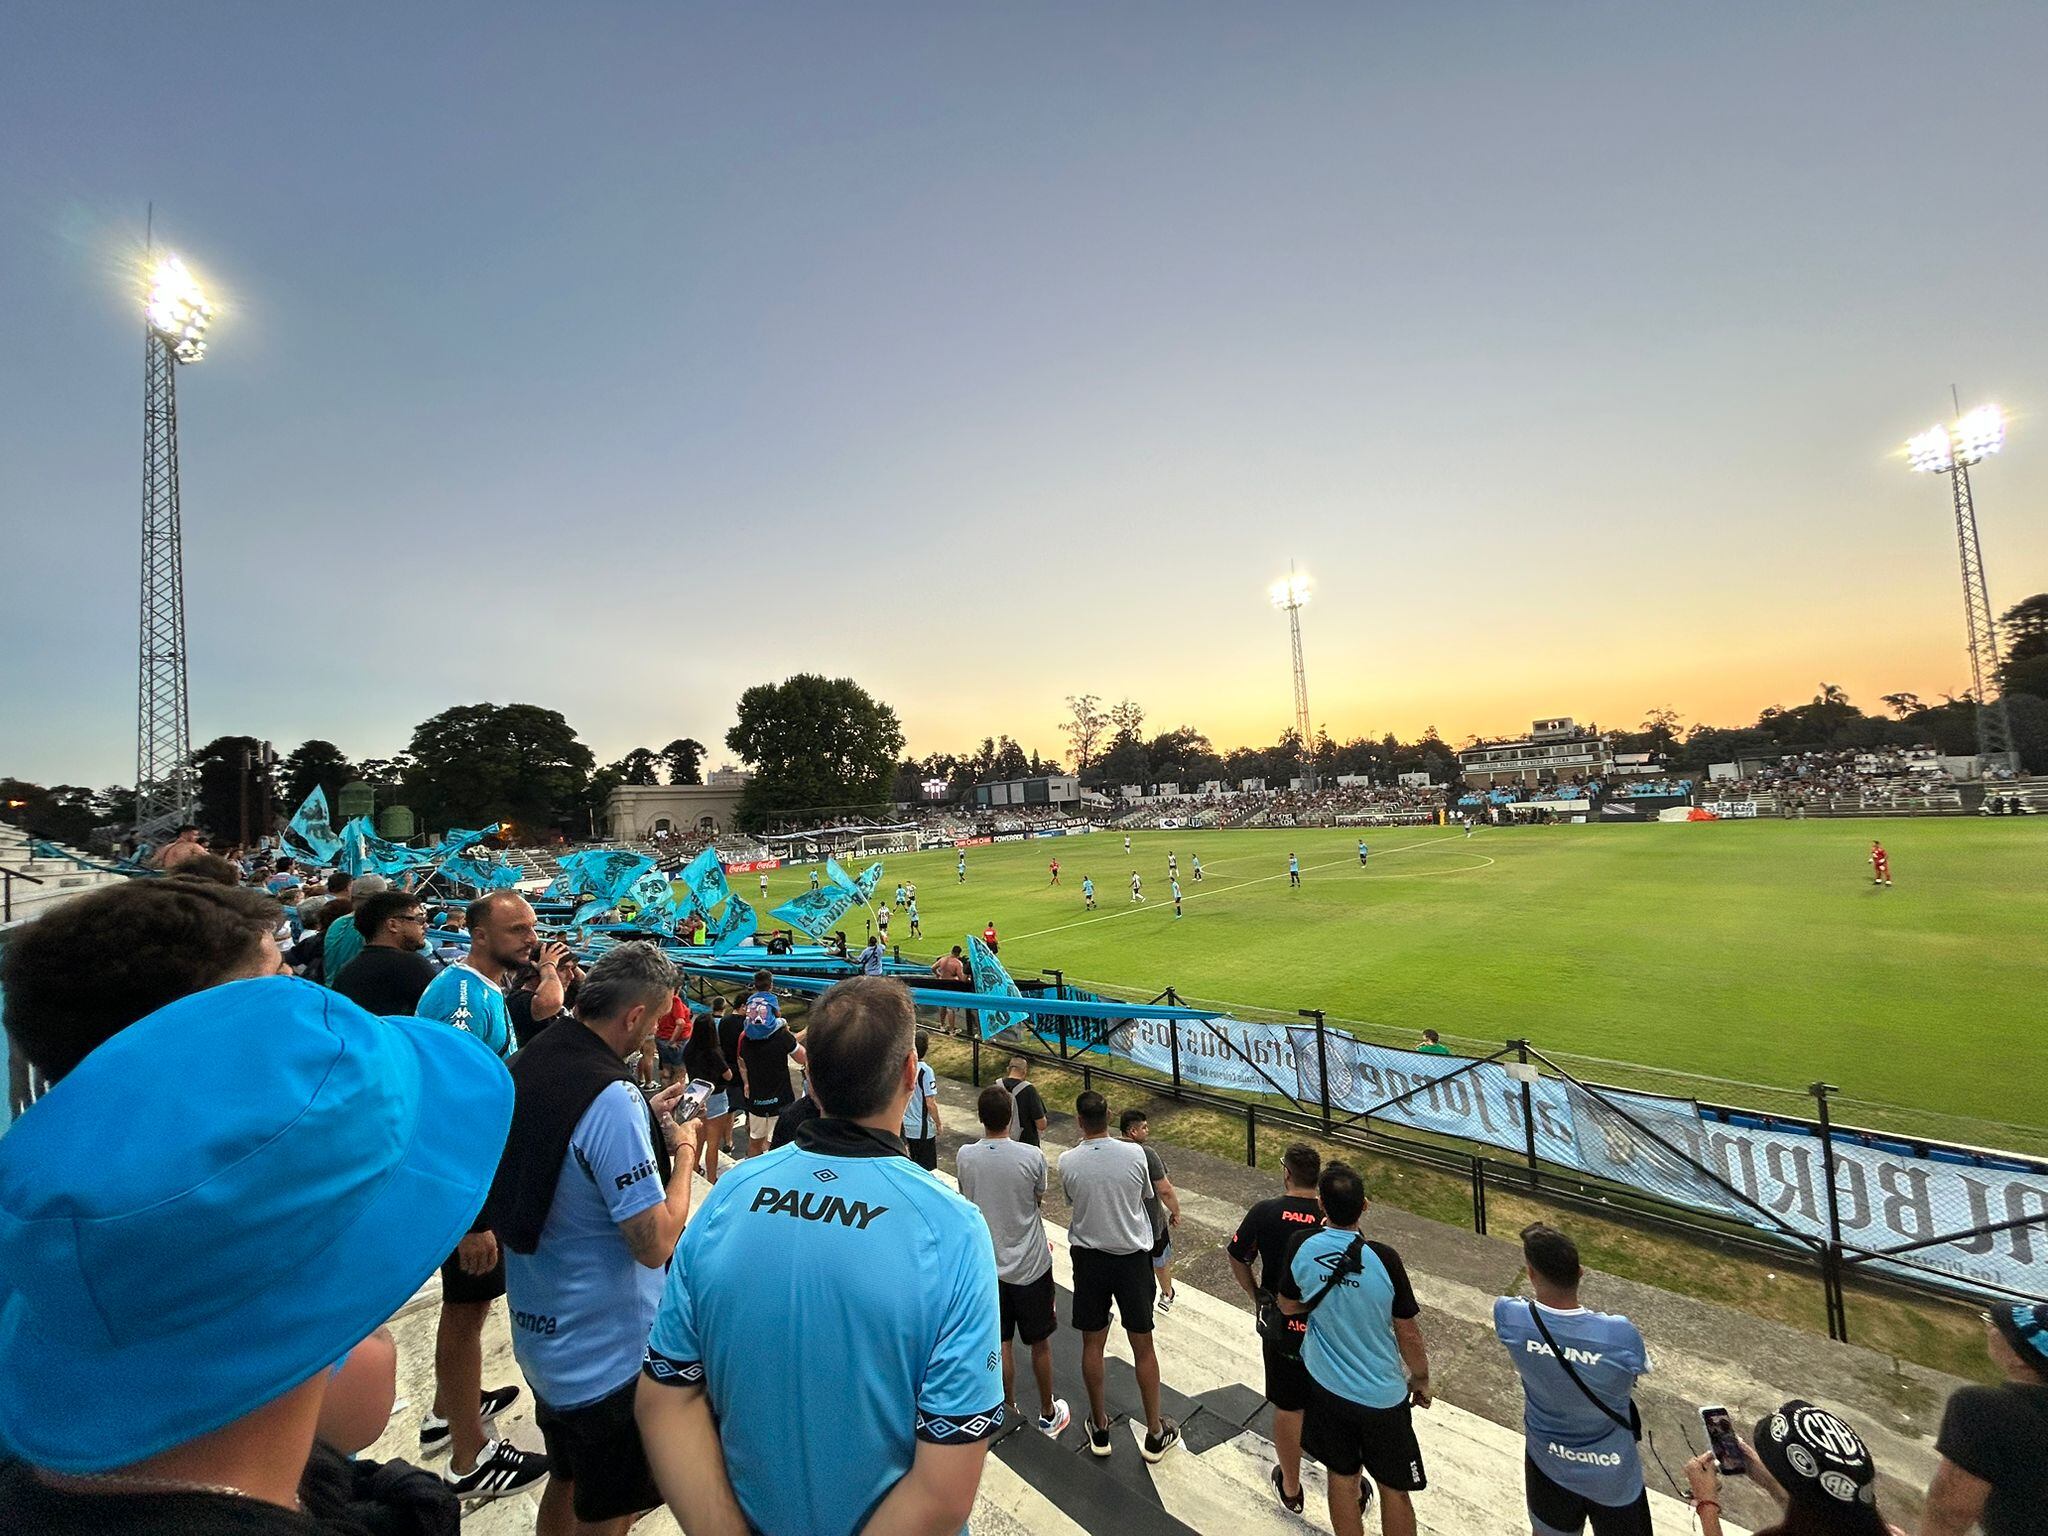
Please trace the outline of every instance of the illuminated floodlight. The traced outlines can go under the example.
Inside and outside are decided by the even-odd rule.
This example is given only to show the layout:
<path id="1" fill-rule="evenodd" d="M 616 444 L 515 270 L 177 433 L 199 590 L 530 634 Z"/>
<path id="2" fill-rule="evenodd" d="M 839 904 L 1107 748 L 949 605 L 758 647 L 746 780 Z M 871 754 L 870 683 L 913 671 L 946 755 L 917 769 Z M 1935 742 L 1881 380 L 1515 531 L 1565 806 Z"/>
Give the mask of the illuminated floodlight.
<path id="1" fill-rule="evenodd" d="M 214 312 L 198 282 L 180 258 L 169 254 L 156 260 L 149 271 L 145 303 L 145 315 L 153 332 L 163 339 L 178 362 L 189 364 L 203 360 L 206 348 L 204 334 Z"/>
<path id="2" fill-rule="evenodd" d="M 1907 447 L 1910 468 L 1915 472 L 1947 473 L 1955 467 L 1955 459 L 1950 435 L 1946 427 L 1936 426 L 1909 439 Z"/>
<path id="3" fill-rule="evenodd" d="M 1310 583 L 1306 576 L 1291 572 L 1288 578 L 1273 583 L 1269 590 L 1269 596 L 1274 607 L 1285 610 L 1306 605 L 1310 599 Z"/>
<path id="4" fill-rule="evenodd" d="M 1956 423 L 1952 431 L 1955 459 L 1963 465 L 1973 465 L 2003 448 L 2004 426 L 2002 411 L 1996 404 L 1985 404 L 1964 414 Z"/>

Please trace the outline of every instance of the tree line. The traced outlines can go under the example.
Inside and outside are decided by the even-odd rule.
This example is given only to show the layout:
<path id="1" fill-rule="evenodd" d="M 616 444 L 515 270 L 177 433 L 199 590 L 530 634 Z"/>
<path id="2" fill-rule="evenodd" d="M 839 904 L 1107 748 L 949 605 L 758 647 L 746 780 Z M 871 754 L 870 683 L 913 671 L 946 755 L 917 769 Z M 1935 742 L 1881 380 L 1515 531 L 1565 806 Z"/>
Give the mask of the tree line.
<path id="1" fill-rule="evenodd" d="M 1192 724 L 1149 733 L 1147 710 L 1129 697 L 1107 705 L 1094 693 L 1066 698 L 1065 752 L 1048 757 L 1003 733 L 970 750 L 907 757 L 898 715 L 851 679 L 802 674 L 746 690 L 723 742 L 753 773 L 741 796 L 738 819 L 749 830 L 837 816 L 887 815 L 893 805 L 924 801 L 926 783 L 943 782 L 945 800 L 965 800 L 975 784 L 1073 771 L 1086 788 L 1262 780 L 1282 785 L 1312 762 L 1320 778 L 1359 774 L 1386 784 L 1411 771 L 1445 784 L 1458 777 L 1456 751 L 1431 727 L 1413 741 L 1361 735 L 1339 742 L 1323 727 L 1307 745 L 1289 728 L 1271 746 L 1219 749 Z M 246 794 L 253 818 L 265 795 L 278 818 L 289 814 L 317 785 L 334 808 L 344 784 L 367 782 L 381 804 L 404 803 L 428 829 L 506 822 L 528 837 L 601 833 L 610 795 L 618 785 L 701 784 L 705 745 L 686 734 L 601 766 L 561 712 L 530 704 L 484 702 L 447 708 L 415 727 L 403 753 L 353 760 L 331 740 L 309 739 L 271 765 L 252 735 L 217 736 L 192 754 L 200 823 L 219 840 L 239 837 Z M 1885 748 L 1930 743 L 1947 756 L 1975 753 L 1977 701 L 1966 692 L 1929 701 L 1909 691 L 1882 695 L 1882 712 L 1865 712 L 1837 685 L 1822 683 L 1808 703 L 1764 708 L 1752 725 L 1685 724 L 1674 709 L 1650 708 L 1637 729 L 1609 732 L 1618 751 L 1657 752 L 1679 773 L 1702 774 L 1709 763 L 1799 751 Z M 2048 773 L 2048 592 L 2015 604 L 2000 619 L 2005 651 L 1998 681 L 2024 770 Z M 80 846 L 98 829 L 131 824 L 136 797 L 132 786 L 89 787 L 0 778 L 0 818 L 42 837 Z"/>

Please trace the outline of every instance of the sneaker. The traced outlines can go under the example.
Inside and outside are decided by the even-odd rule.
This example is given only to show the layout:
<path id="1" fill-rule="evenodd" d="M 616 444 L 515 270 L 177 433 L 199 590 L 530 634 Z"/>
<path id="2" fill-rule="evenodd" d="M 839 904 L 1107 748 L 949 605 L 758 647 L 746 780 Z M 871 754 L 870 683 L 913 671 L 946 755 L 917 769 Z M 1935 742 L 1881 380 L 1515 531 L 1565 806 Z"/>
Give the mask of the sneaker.
<path id="1" fill-rule="evenodd" d="M 1141 1455 L 1146 1463 L 1158 1463 L 1168 1451 L 1181 1441 L 1181 1431 L 1179 1425 L 1171 1419 L 1162 1418 L 1160 1434 L 1147 1433 L 1141 1447 Z"/>
<path id="2" fill-rule="evenodd" d="M 522 1450 L 507 1440 L 496 1439 L 486 1443 L 474 1468 L 459 1475 L 451 1465 L 441 1475 L 459 1501 L 491 1500 L 519 1493 L 536 1486 L 548 1476 L 549 1462 L 544 1454 Z"/>
<path id="3" fill-rule="evenodd" d="M 1271 1478 L 1284 1508 L 1292 1513 L 1301 1514 L 1304 1508 L 1304 1493 L 1299 1491 L 1291 1497 L 1286 1494 L 1284 1486 L 1284 1475 L 1281 1468 L 1276 1464 L 1272 1469 Z"/>
<path id="4" fill-rule="evenodd" d="M 1089 1425 L 1090 1449 L 1093 1455 L 1099 1458 L 1107 1458 L 1113 1453 L 1109 1427 L 1105 1425 L 1097 1425 L 1091 1420 Z"/>
<path id="5" fill-rule="evenodd" d="M 431 1410 L 424 1416 L 420 1431 L 419 1441 L 422 1452 L 444 1451 L 449 1448 L 450 1430 L 448 1421 L 433 1414 Z M 521 1388 L 515 1384 L 484 1392 L 480 1404 L 481 1417 L 487 1421 L 502 1413 L 520 1396 Z"/>
<path id="6" fill-rule="evenodd" d="M 1162 1314 L 1170 1312 L 1177 1297 L 1177 1289 L 1160 1293 L 1155 1302 L 1155 1312 Z"/>
<path id="7" fill-rule="evenodd" d="M 1049 1437 L 1056 1437 L 1068 1427 L 1071 1421 L 1071 1415 L 1068 1403 L 1062 1399 L 1054 1399 L 1052 1413 L 1038 1417 L 1037 1426 L 1040 1431 Z"/>

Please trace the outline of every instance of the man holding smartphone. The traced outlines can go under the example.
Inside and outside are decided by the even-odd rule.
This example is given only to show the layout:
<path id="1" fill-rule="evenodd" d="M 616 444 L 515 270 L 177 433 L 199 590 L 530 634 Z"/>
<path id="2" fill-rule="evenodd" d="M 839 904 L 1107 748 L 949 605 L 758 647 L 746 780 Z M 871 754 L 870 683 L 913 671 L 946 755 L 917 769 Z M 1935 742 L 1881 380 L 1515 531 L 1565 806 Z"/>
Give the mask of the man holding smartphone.
<path id="1" fill-rule="evenodd" d="M 1494 1327 L 1521 1378 L 1525 1394 L 1525 1487 L 1531 1527 L 1538 1533 L 1575 1536 L 1590 1522 L 1594 1536 L 1652 1536 L 1651 1516 L 1633 1424 L 1632 1393 L 1637 1378 L 1651 1369 L 1641 1332 L 1626 1317 L 1591 1311 L 1580 1305 L 1578 1292 L 1582 1271 L 1577 1246 L 1561 1232 L 1539 1222 L 1521 1232 L 1525 1267 L 1534 1298 L 1502 1297 L 1494 1303 Z"/>

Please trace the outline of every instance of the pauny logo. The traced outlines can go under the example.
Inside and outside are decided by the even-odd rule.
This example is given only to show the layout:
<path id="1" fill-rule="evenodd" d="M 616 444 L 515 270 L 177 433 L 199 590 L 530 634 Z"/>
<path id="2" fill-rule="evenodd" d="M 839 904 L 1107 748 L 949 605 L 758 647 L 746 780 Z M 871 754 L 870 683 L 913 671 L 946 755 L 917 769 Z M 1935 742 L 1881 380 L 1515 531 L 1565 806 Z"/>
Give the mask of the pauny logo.
<path id="1" fill-rule="evenodd" d="M 750 1213 L 765 1211 L 807 1221 L 830 1222 L 861 1230 L 887 1211 L 887 1206 L 873 1206 L 863 1200 L 848 1201 L 838 1196 L 777 1189 L 771 1186 L 764 1186 L 758 1190 L 749 1208 Z"/>

